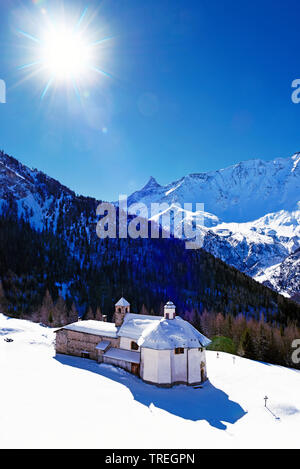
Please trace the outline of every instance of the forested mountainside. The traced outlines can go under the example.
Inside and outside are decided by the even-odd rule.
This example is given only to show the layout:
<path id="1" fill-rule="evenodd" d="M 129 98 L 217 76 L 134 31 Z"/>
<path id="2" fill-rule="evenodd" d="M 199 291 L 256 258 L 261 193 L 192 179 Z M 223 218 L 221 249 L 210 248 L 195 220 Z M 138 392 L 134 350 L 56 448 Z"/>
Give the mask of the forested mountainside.
<path id="1" fill-rule="evenodd" d="M 142 203 L 146 205 L 149 218 L 151 203 L 166 204 L 168 208 L 161 208 L 160 212 L 169 214 L 172 220 L 180 215 L 188 225 L 194 223 L 191 210 L 184 209 L 184 203 L 194 203 L 193 210 L 197 209 L 195 203 L 203 203 L 204 207 L 197 212 L 204 220 L 198 227 L 202 234 L 204 249 L 220 259 L 288 297 L 299 298 L 300 292 L 300 263 L 288 263 L 284 261 L 300 247 L 300 153 L 296 153 L 292 157 L 275 159 L 270 161 L 256 160 L 245 161 L 221 170 L 189 175 L 167 185 L 161 187 L 152 176 L 145 187 L 131 195 L 128 200 L 129 204 Z M 182 236 L 182 223 L 177 224 L 176 228 L 171 223 L 171 231 Z M 156 214 L 153 218 L 167 228 L 169 223 Z M 280 277 L 281 271 L 284 277 Z"/>
<path id="2" fill-rule="evenodd" d="M 123 293 L 131 303 L 133 311 L 139 312 L 143 309 L 154 314 L 161 314 L 163 305 L 170 298 L 175 302 L 179 315 L 192 314 L 191 319 L 204 310 L 217 312 L 230 313 L 235 316 L 241 313 L 249 317 L 259 318 L 262 313 L 267 320 L 274 320 L 281 324 L 300 318 L 300 307 L 293 302 L 281 296 L 202 250 L 192 251 L 184 249 L 183 242 L 175 239 L 110 239 L 100 240 L 95 235 L 75 237 L 71 243 L 63 231 L 54 233 L 48 229 L 40 232 L 33 229 L 27 221 L 15 217 L 7 213 L 0 217 L 0 274 L 3 288 L 1 305 L 3 312 L 19 317 L 35 317 L 42 306 L 47 290 L 55 303 L 59 300 L 61 309 L 56 318 L 48 319 L 49 323 L 56 325 L 69 321 L 68 315 L 74 305 L 80 313 L 93 317 L 98 310 L 112 318 L 113 305 Z M 65 300 L 65 305 L 62 304 L 62 296 Z"/>
<path id="3" fill-rule="evenodd" d="M 30 170 L 14 159 L 2 153 L 0 157 L 0 195 L 1 207 L 0 230 L 0 275 L 2 283 L 2 311 L 20 317 L 31 317 L 36 320 L 41 316 L 54 326 L 70 320 L 68 313 L 74 318 L 74 310 L 93 318 L 97 311 L 112 317 L 113 305 L 123 293 L 131 303 L 133 311 L 138 312 L 142 309 L 155 314 L 161 314 L 163 303 L 171 298 L 177 306 L 178 313 L 184 315 L 192 312 L 192 318 L 204 310 L 258 318 L 264 313 L 265 318 L 283 324 L 300 318 L 300 307 L 257 282 L 203 250 L 186 250 L 183 241 L 176 239 L 110 239 L 100 240 L 96 235 L 96 208 L 99 202 L 92 198 L 76 196 L 72 191 L 37 170 Z M 53 301 L 57 309 L 51 307 Z M 50 308 L 49 316 L 44 316 Z"/>

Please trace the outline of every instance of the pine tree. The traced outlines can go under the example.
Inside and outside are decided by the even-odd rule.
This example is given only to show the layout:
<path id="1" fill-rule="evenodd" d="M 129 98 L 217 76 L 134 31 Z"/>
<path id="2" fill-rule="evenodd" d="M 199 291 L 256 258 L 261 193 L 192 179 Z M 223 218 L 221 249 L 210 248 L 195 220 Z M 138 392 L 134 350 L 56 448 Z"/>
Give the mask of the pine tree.
<path id="1" fill-rule="evenodd" d="M 253 359 L 255 354 L 254 346 L 253 343 L 249 329 L 247 328 L 242 335 L 238 351 L 239 355 L 244 357 L 247 358 Z"/>
<path id="2" fill-rule="evenodd" d="M 101 320 L 103 319 L 100 307 L 97 307 L 95 316 L 95 320 L 99 321 L 103 321 Z"/>
<path id="3" fill-rule="evenodd" d="M 94 320 L 95 318 L 91 307 L 88 307 L 84 316 L 84 320 Z"/>
<path id="4" fill-rule="evenodd" d="M 6 299 L 4 290 L 3 285 L 1 279 L 0 281 L 0 313 L 7 314 L 7 299 Z"/>
<path id="5" fill-rule="evenodd" d="M 70 312 L 69 313 L 69 319 L 70 323 L 77 322 L 78 320 L 78 313 L 76 307 L 75 302 L 73 302 L 71 308 Z"/>
<path id="6" fill-rule="evenodd" d="M 147 309 L 145 305 L 143 303 L 141 310 L 140 309 L 140 314 L 144 315 L 148 315 L 149 314 Z"/>
<path id="7" fill-rule="evenodd" d="M 218 313 L 215 319 L 215 334 L 219 336 L 223 334 L 225 321 L 224 320 L 224 316 L 220 313 Z"/>
<path id="8" fill-rule="evenodd" d="M 258 351 L 257 358 L 260 360 L 265 360 L 268 358 L 268 354 L 270 347 L 270 338 L 268 332 L 268 328 L 266 324 L 265 325 L 262 319 L 260 322 L 258 334 Z"/>
<path id="9" fill-rule="evenodd" d="M 54 324 L 57 326 L 61 326 L 65 325 L 69 322 L 68 319 L 67 309 L 66 304 L 62 296 L 59 296 L 59 297 L 55 305 L 53 320 Z"/>
<path id="10" fill-rule="evenodd" d="M 191 322 L 194 327 L 201 332 L 204 332 L 202 331 L 201 322 L 201 317 L 199 313 L 196 309 L 192 309 L 191 314 Z"/>
<path id="11" fill-rule="evenodd" d="M 47 325 L 53 325 L 53 320 L 54 306 L 52 298 L 50 294 L 49 290 L 46 290 L 42 305 L 40 308 L 39 313 L 39 320 L 42 324 Z"/>

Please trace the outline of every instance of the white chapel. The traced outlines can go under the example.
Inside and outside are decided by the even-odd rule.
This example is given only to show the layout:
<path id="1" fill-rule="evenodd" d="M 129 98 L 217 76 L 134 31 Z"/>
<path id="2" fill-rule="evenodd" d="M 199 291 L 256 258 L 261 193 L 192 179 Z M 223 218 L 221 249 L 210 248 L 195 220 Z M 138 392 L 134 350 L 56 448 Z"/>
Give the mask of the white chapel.
<path id="1" fill-rule="evenodd" d="M 171 386 L 175 384 L 184 384 L 193 385 L 203 383 L 207 378 L 205 348 L 212 342 L 203 335 L 188 322 L 176 315 L 175 305 L 170 301 L 164 306 L 164 316 L 145 315 L 130 313 L 130 304 L 122 297 L 115 305 L 114 322 L 98 321 L 93 320 L 81 321 L 64 326 L 56 331 L 56 352 L 79 356 L 94 359 L 101 363 L 108 363 L 125 369 L 138 376 L 146 382 L 162 386 Z"/>

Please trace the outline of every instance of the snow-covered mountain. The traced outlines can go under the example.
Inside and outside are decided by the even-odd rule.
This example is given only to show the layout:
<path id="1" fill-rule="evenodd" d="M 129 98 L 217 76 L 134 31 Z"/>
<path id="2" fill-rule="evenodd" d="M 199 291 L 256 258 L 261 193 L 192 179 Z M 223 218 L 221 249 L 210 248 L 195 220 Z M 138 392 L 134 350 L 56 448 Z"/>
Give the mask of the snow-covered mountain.
<path id="1" fill-rule="evenodd" d="M 223 170 L 213 172 L 190 175 L 166 186 L 160 186 L 152 177 L 142 190 L 136 192 L 129 197 L 128 204 L 144 202 L 150 209 L 151 203 L 168 203 L 169 207 L 161 212 L 171 212 L 172 217 L 180 212 L 189 224 L 193 223 L 192 212 L 181 208 L 186 203 L 204 203 L 203 219 L 205 225 L 199 227 L 203 235 L 203 245 L 204 249 L 234 267 L 286 295 L 297 298 L 299 291 L 299 264 L 287 260 L 300 246 L 300 152 L 289 158 L 282 158 L 267 162 L 259 160 L 247 161 Z M 75 242 L 77 234 L 85 232 L 88 237 L 96 222 L 95 211 L 98 201 L 88 197 L 77 196 L 74 192 L 38 170 L 33 170 L 23 165 L 18 161 L 0 151 L 0 213 L 8 205 L 20 216 L 28 220 L 33 227 L 42 230 L 46 227 L 51 228 L 54 232 L 58 229 L 67 231 L 68 239 Z M 157 221 L 163 221 L 157 215 L 152 218 Z M 284 281 L 279 281 L 284 272 Z M 288 274 L 290 268 L 292 273 Z"/>
<path id="2" fill-rule="evenodd" d="M 204 203 L 205 212 L 213 214 L 222 222 L 235 222 L 239 223 L 252 221 L 262 217 L 267 214 L 281 210 L 293 211 L 297 209 L 300 198 L 300 152 L 289 158 L 278 158 L 271 161 L 255 160 L 245 161 L 221 170 L 195 174 L 190 174 L 165 186 L 160 186 L 152 176 L 145 187 L 131 195 L 128 200 L 129 204 L 137 202 L 142 202 L 148 206 L 152 203 L 180 204 L 183 208 L 183 203 Z"/>
<path id="3" fill-rule="evenodd" d="M 86 227 L 92 217 L 95 222 L 95 208 L 99 202 L 89 197 L 78 196 L 71 190 L 54 179 L 35 169 L 31 169 L 24 165 L 14 158 L 5 154 L 4 152 L 0 152 L 0 213 L 8 205 L 15 211 L 18 217 L 22 217 L 30 222 L 31 226 L 39 230 L 43 230 L 46 226 L 55 231 L 62 215 L 64 218 L 73 217 L 78 212 L 77 222 Z"/>
<path id="4" fill-rule="evenodd" d="M 168 204 L 170 208 L 162 208 L 160 214 L 170 213 L 172 222 L 171 227 L 175 234 L 180 236 L 182 229 L 181 224 L 173 225 L 174 218 L 180 214 L 188 225 L 193 223 L 192 211 L 182 209 L 185 203 L 204 203 L 204 210 L 201 214 L 204 226 L 197 226 L 202 233 L 204 249 L 247 274 L 288 296 L 295 296 L 299 291 L 300 278 L 298 266 L 286 261 L 300 246 L 300 152 L 289 158 L 279 158 L 272 161 L 252 160 L 243 162 L 225 169 L 208 173 L 192 174 L 165 186 L 160 186 L 152 176 L 143 189 L 132 194 L 128 199 L 128 204 L 141 203 L 145 204 L 151 217 L 151 203 Z M 167 229 L 168 225 L 159 214 L 152 217 Z M 285 271 L 285 281 L 280 283 L 280 276 Z M 293 264 L 293 275 L 288 275 L 288 270 Z"/>
<path id="5" fill-rule="evenodd" d="M 258 280 L 263 282 L 265 285 L 270 287 L 282 294 L 286 296 L 289 296 L 296 301 L 300 302 L 300 247 L 297 250 L 285 258 L 284 261 L 276 265 L 271 266 L 269 269 L 266 269 L 265 274 L 261 274 L 261 278 L 258 278 Z"/>
<path id="6" fill-rule="evenodd" d="M 204 239 L 204 248 L 227 263 L 236 267 L 240 270 L 253 277 L 260 282 L 266 282 L 270 279 L 268 276 L 275 265 L 279 265 L 290 255 L 300 247 L 300 211 L 289 212 L 284 210 L 278 212 L 269 214 L 254 221 L 245 223 L 222 223 L 206 231 L 206 235 Z M 286 288 L 280 288 L 281 293 L 292 294 L 296 285 L 289 290 L 287 281 Z M 276 289 L 276 283 L 272 283 L 268 285 Z"/>

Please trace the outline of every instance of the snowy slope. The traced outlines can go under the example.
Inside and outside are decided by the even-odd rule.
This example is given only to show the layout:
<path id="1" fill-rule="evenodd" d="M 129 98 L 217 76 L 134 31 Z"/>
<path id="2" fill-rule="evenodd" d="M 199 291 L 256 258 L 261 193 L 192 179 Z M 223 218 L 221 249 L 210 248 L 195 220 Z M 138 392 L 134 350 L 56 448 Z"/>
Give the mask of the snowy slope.
<path id="1" fill-rule="evenodd" d="M 284 210 L 292 211 L 297 209 L 297 205 L 300 199 L 300 152 L 288 158 L 278 158 L 272 161 L 256 160 L 245 161 L 221 170 L 195 174 L 190 174 L 165 186 L 160 186 L 152 176 L 143 189 L 132 194 L 128 200 L 129 204 L 143 202 L 148 206 L 155 202 L 160 203 L 179 204 L 183 207 L 183 203 L 204 203 L 205 211 L 214 215 L 224 222 L 248 222 L 259 218 L 269 213 Z"/>
<path id="2" fill-rule="evenodd" d="M 255 221 L 244 223 L 222 223 L 207 230 L 204 245 L 205 249 L 229 264 L 235 267 L 259 281 L 264 281 L 263 276 L 267 269 L 283 262 L 285 258 L 297 250 L 300 246 L 300 210 L 290 212 L 282 210 L 279 212 L 268 214 Z"/>
<path id="3" fill-rule="evenodd" d="M 218 359 L 215 352 L 207 352 L 209 381 L 200 390 L 180 385 L 170 389 L 161 389 L 144 383 L 137 378 L 120 369 L 79 358 L 60 355 L 55 357 L 52 343 L 54 336 L 53 330 L 25 321 L 9 319 L 0 314 L 0 358 L 1 380 L 0 395 L 1 409 L 0 448 L 150 448 L 233 448 L 244 447 L 299 448 L 300 402 L 300 371 L 261 363 L 236 357 L 235 364 L 231 355 L 220 353 Z M 268 409 L 264 408 L 264 395 L 269 396 Z M 11 337 L 15 341 L 7 344 L 3 337 Z"/>
<path id="4" fill-rule="evenodd" d="M 256 279 L 277 291 L 285 296 L 290 297 L 299 302 L 300 298 L 300 248 L 299 248 L 280 263 L 271 267 L 264 272 Z"/>
<path id="5" fill-rule="evenodd" d="M 94 199 L 86 197 L 78 196 L 71 190 L 64 186 L 54 179 L 35 169 L 31 169 L 22 164 L 17 160 L 0 151 L 0 212 L 5 211 L 8 204 L 17 213 L 18 217 L 22 217 L 30 222 L 31 226 L 36 229 L 42 230 L 47 226 L 55 232 L 60 216 L 65 218 L 74 216 L 74 213 L 86 211 L 86 206 L 92 206 L 94 210 L 81 220 L 80 214 L 77 218 L 79 223 L 86 228 L 91 218 L 96 224 L 95 209 L 99 202 Z"/>
<path id="6" fill-rule="evenodd" d="M 49 182 L 54 188 L 56 181 L 52 180 L 36 170 L 31 170 L 14 159 L 0 152 L 0 209 L 2 210 L 5 203 L 9 201 L 14 204 L 16 210 L 18 215 L 30 220 L 31 225 L 35 228 L 41 230 L 45 225 L 45 219 L 50 217 L 55 227 L 57 220 L 60 200 L 57 200 L 56 193 L 51 193 L 47 190 L 45 182 Z M 64 188 L 65 195 L 70 196 L 71 192 Z"/>

